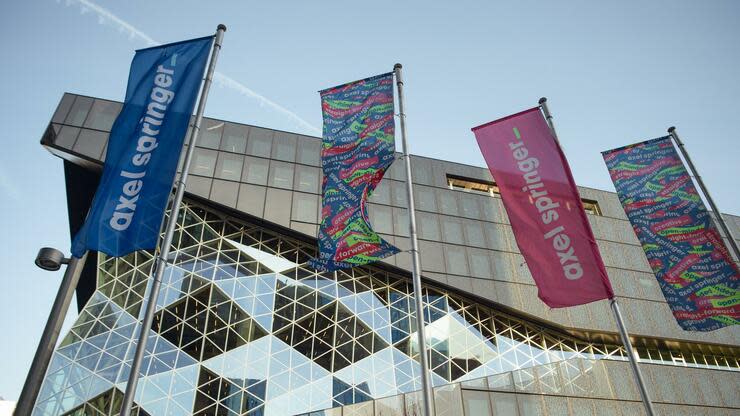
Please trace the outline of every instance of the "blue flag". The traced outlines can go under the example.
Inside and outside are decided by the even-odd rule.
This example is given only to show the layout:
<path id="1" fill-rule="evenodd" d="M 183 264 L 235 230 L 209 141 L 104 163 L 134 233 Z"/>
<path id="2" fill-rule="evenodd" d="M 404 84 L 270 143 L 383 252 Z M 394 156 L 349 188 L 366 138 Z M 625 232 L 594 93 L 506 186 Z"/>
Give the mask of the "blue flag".
<path id="1" fill-rule="evenodd" d="M 137 250 L 156 248 L 162 220 L 172 186 L 184 140 L 200 86 L 213 38 L 209 36 L 201 38 L 164 45 L 137 51 L 131 65 L 125 101 L 121 112 L 112 127 L 102 177 L 84 224 L 74 238 L 72 245 L 72 254 L 80 258 L 86 250 L 100 251 L 111 256 L 122 256 Z"/>

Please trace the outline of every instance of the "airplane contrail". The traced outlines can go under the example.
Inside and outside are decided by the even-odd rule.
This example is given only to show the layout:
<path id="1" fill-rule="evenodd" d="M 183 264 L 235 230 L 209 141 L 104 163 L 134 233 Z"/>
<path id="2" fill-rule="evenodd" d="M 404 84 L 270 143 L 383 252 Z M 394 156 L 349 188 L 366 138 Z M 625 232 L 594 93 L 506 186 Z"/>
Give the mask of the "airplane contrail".
<path id="1" fill-rule="evenodd" d="M 216 84 L 222 87 L 228 88 L 250 98 L 258 100 L 261 106 L 266 106 L 290 119 L 302 128 L 320 136 L 321 130 L 305 120 L 293 112 L 256 92 L 248 87 L 228 76 L 216 71 L 214 74 L 214 80 Z M 145 42 L 149 46 L 156 46 L 162 43 L 157 41 L 142 31 L 117 16 L 108 10 L 89 0 L 66 0 L 66 5 L 69 6 L 75 3 L 79 4 L 82 15 L 92 11 L 98 18 L 98 23 L 102 25 L 109 24 L 118 29 L 119 32 L 127 34 L 130 39 L 139 39 Z"/>

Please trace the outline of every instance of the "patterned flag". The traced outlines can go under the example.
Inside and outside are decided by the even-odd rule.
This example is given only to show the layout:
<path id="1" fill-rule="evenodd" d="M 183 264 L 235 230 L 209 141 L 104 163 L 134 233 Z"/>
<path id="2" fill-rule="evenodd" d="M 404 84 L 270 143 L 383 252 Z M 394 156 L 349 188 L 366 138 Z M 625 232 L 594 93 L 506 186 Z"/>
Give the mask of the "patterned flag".
<path id="1" fill-rule="evenodd" d="M 648 141 L 604 152 L 603 155 L 620 200 L 662 289 L 665 298 L 671 308 L 678 323 L 684 330 L 697 331 L 708 331 L 740 323 L 740 293 L 738 286 L 740 275 L 699 195 L 673 146 L 670 135 Z"/>
<path id="2" fill-rule="evenodd" d="M 367 213 L 367 199 L 381 180 L 387 168 L 393 163 L 395 147 L 394 136 L 393 73 L 388 73 L 321 91 L 324 126 L 323 130 L 322 165 L 324 176 L 323 186 L 322 219 L 319 232 L 319 257 L 308 262 L 312 267 L 324 271 L 332 271 L 371 263 L 397 253 L 398 249 L 385 241 L 371 228 Z"/>
<path id="3" fill-rule="evenodd" d="M 75 236 L 72 245 L 72 253 L 79 258 L 87 250 L 96 250 L 112 256 L 122 256 L 137 250 L 152 249 L 156 246 L 165 209 L 171 192 L 176 170 L 189 122 L 201 83 L 213 36 L 200 38 L 139 50 L 132 61 L 124 105 L 112 127 L 102 177 L 84 224 Z"/>
<path id="4" fill-rule="evenodd" d="M 473 129 L 480 148 L 499 189 L 518 245 L 538 288 L 538 296 L 547 305 L 554 308 L 574 306 L 613 297 L 613 292 L 566 159 L 540 112 L 539 107 L 535 108 L 497 120 Z"/>

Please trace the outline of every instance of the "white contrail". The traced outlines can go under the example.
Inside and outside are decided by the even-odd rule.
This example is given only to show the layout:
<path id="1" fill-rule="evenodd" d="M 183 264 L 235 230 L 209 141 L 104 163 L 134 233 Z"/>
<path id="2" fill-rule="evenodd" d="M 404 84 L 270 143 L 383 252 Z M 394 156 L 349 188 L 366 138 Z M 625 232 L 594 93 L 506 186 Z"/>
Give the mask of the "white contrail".
<path id="1" fill-rule="evenodd" d="M 219 86 L 231 89 L 247 97 L 258 100 L 261 107 L 266 106 L 286 116 L 302 128 L 307 130 L 315 134 L 321 134 L 321 130 L 286 108 L 272 101 L 232 78 L 216 71 L 214 75 L 214 80 Z M 99 24 L 104 24 L 108 23 L 119 30 L 119 32 L 127 34 L 130 39 L 138 39 L 142 40 L 149 46 L 155 46 L 161 44 L 148 35 L 115 15 L 108 10 L 96 4 L 89 0 L 66 0 L 66 5 L 69 6 L 75 3 L 79 4 L 81 13 L 93 12 L 97 15 Z"/>

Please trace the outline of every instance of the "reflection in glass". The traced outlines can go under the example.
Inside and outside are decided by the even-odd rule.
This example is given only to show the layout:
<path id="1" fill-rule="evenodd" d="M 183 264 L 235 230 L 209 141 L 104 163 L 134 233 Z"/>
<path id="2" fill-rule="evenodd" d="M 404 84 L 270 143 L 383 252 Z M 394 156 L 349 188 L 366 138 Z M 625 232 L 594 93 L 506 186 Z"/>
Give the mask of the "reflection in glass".
<path id="1" fill-rule="evenodd" d="M 293 196 L 293 202 L 292 219 L 298 221 L 313 223 L 317 223 L 318 207 L 318 197 L 315 195 L 296 192 Z"/>
<path id="2" fill-rule="evenodd" d="M 242 181 L 244 182 L 261 185 L 266 185 L 267 181 L 269 166 L 269 161 L 265 159 L 247 156 L 244 158 L 244 165 L 242 177 Z"/>
<path id="3" fill-rule="evenodd" d="M 73 150 L 81 154 L 89 157 L 95 160 L 99 159 L 102 153 L 104 147 L 108 139 L 108 133 L 94 130 L 82 129 L 74 145 Z"/>
<path id="4" fill-rule="evenodd" d="M 77 127 L 66 126 L 62 126 L 59 132 L 56 136 L 54 143 L 58 146 L 69 149 L 71 149 L 73 146 L 81 129 Z"/>
<path id="5" fill-rule="evenodd" d="M 296 165 L 296 190 L 304 192 L 319 193 L 319 170 L 318 168 Z"/>
<path id="6" fill-rule="evenodd" d="M 66 124 L 77 126 L 82 126 L 84 122 L 93 103 L 93 99 L 88 97 L 77 96 L 66 118 L 65 123 Z"/>
<path id="7" fill-rule="evenodd" d="M 63 123 L 69 111 L 75 100 L 75 96 L 69 93 L 65 93 L 62 98 L 52 118 L 52 123 Z"/>
<path id="8" fill-rule="evenodd" d="M 232 123 L 226 123 L 224 127 L 223 136 L 221 142 L 221 150 L 237 153 L 245 153 L 246 148 L 248 129 L 246 126 L 239 125 Z"/>
<path id="9" fill-rule="evenodd" d="M 291 134 L 280 132 L 276 132 L 273 141 L 272 158 L 275 159 L 291 162 L 295 161 L 296 147 L 296 136 Z"/>
<path id="10" fill-rule="evenodd" d="M 487 416 L 491 416 L 491 411 L 488 396 L 488 392 L 484 391 L 463 390 L 463 403 L 466 415 Z"/>
<path id="11" fill-rule="evenodd" d="M 214 173 L 218 152 L 211 150 L 196 148 L 193 154 L 192 165 L 191 163 L 190 172 L 196 175 L 212 177 Z"/>
<path id="12" fill-rule="evenodd" d="M 273 161 L 270 164 L 269 186 L 286 189 L 292 189 L 293 183 L 294 165 L 289 163 Z"/>
<path id="13" fill-rule="evenodd" d="M 97 99 L 96 99 L 92 106 L 90 114 L 84 124 L 84 127 L 106 131 L 110 131 L 112 126 L 122 107 L 121 103 Z"/>
<path id="14" fill-rule="evenodd" d="M 223 132 L 225 123 L 219 120 L 203 119 L 198 139 L 195 144 L 199 147 L 203 147 L 213 149 L 219 149 L 220 145 L 222 132 Z"/>
<path id="15" fill-rule="evenodd" d="M 321 139 L 298 135 L 297 140 L 297 146 L 298 148 L 296 162 L 314 166 L 320 166 Z"/>
<path id="16" fill-rule="evenodd" d="M 188 201 L 183 206 L 158 302 L 157 317 L 140 379 L 142 410 L 151 415 L 165 414 L 174 406 L 182 407 L 178 414 L 282 415 L 311 413 L 338 404 L 365 403 L 352 409 L 378 408 L 368 400 L 403 393 L 407 411 L 419 411 L 419 363 L 413 358 L 417 353 L 411 278 L 395 271 L 376 267 L 358 267 L 334 273 L 320 273 L 305 266 L 308 258 L 316 255 L 316 244 L 288 237 L 272 228 L 240 220 Z M 452 291 L 425 285 L 423 293 L 425 323 L 435 386 L 514 371 L 506 376 L 487 378 L 488 386 L 497 390 L 513 388 L 528 392 L 547 384 L 548 391 L 558 391 L 553 381 L 559 376 L 568 383 L 563 391 L 591 392 L 595 370 L 572 358 L 624 361 L 624 353 L 619 345 L 584 341 L 568 334 L 474 301 Z M 75 412 L 114 415 L 110 402 L 117 400 L 114 386 L 124 384 L 128 374 L 124 359 L 135 336 L 154 258 L 151 251 L 140 251 L 120 258 L 97 255 L 97 288 L 56 350 L 35 411 L 41 416 Z M 725 369 L 737 369 L 737 356 L 681 352 L 679 346 L 669 351 L 654 346 L 640 353 L 664 365 L 714 366 Z M 458 393 L 470 415 L 489 414 L 488 393 L 466 389 Z M 465 249 L 448 245 L 444 253 L 451 269 L 466 261 Z M 292 191 L 267 188 L 285 197 L 267 210 L 286 209 L 289 217 Z M 543 411 L 538 397 L 522 407 L 535 414 Z M 503 403 L 495 409 L 509 409 L 505 396 L 493 401 Z M 388 407 L 395 408 L 399 402 L 387 398 Z M 192 176 L 210 183 L 212 179 Z"/>
<path id="17" fill-rule="evenodd" d="M 247 154 L 257 156 L 269 158 L 271 153 L 272 143 L 273 131 L 256 127 L 251 127 L 249 130 L 249 136 L 247 144 Z"/>
<path id="18" fill-rule="evenodd" d="M 236 181 L 239 181 L 242 173 L 242 167 L 244 159 L 244 156 L 220 152 L 218 156 L 218 162 L 216 168 L 216 177 L 218 178 Z"/>

